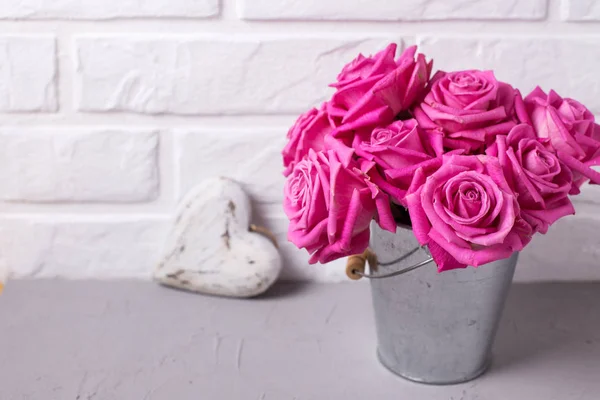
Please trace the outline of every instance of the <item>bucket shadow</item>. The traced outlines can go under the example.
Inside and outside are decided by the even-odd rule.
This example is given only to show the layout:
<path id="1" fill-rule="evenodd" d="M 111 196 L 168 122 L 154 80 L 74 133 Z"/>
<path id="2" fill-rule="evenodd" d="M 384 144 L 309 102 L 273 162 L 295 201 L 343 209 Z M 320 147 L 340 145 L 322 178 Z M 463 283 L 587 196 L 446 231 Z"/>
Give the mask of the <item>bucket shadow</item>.
<path id="1" fill-rule="evenodd" d="M 600 363 L 591 359 L 598 356 L 589 350 L 600 345 L 600 313 L 598 309 L 600 302 L 600 283 L 534 283 L 530 284 L 514 284 L 511 288 L 493 350 L 494 356 L 492 370 L 498 371 L 508 367 L 514 368 L 520 365 L 539 362 L 545 359 L 561 360 L 564 364 L 585 362 L 586 358 L 592 363 Z"/>
<path id="2" fill-rule="evenodd" d="M 259 296 L 255 297 L 255 301 L 277 299 L 284 297 L 293 297 L 304 294 L 311 291 L 315 286 L 307 282 L 300 282 L 278 281 L 270 288 L 264 293 Z"/>

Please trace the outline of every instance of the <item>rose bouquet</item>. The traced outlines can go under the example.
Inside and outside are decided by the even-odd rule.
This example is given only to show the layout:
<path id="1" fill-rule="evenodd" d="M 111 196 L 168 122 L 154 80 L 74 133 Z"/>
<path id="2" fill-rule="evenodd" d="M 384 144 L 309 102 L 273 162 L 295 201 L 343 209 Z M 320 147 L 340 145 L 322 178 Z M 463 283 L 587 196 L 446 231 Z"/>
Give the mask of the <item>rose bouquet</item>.
<path id="1" fill-rule="evenodd" d="M 600 164 L 600 128 L 587 108 L 573 99 L 563 98 L 552 90 L 547 93 L 538 87 L 523 99 L 518 89 L 496 79 L 492 71 L 473 70 L 432 73 L 432 63 L 413 46 L 407 49 L 396 59 L 396 44 L 390 44 L 386 49 L 371 57 L 359 56 L 343 68 L 332 87 L 336 90 L 329 101 L 301 115 L 288 133 L 288 142 L 283 151 L 285 186 L 284 210 L 290 221 L 288 236 L 290 241 L 311 253 L 310 263 L 325 263 L 341 257 L 364 252 L 369 242 L 369 227 L 373 218 L 383 229 L 395 232 L 399 224 L 410 225 L 420 244 L 428 248 L 440 271 L 479 265 L 505 258 L 525 247 L 536 233 L 545 233 L 556 220 L 575 212 L 569 196 L 578 194 L 585 182 L 600 184 L 600 173 L 590 167 Z"/>

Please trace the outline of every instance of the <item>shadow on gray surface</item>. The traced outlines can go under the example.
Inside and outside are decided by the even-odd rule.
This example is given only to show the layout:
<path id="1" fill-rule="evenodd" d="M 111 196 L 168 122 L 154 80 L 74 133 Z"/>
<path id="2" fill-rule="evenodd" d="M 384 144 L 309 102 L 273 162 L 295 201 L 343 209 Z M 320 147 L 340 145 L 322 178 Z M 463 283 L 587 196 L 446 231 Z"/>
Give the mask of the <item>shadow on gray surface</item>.
<path id="1" fill-rule="evenodd" d="M 294 296 L 304 293 L 311 290 L 315 285 L 308 282 L 287 282 L 277 282 L 268 290 L 263 294 L 255 298 L 255 300 L 259 300 L 272 299 L 283 297 Z"/>
<path id="2" fill-rule="evenodd" d="M 223 296 L 214 296 L 201 293 L 197 293 L 187 290 L 161 284 L 157 283 L 158 286 L 167 290 L 173 290 L 178 292 L 185 293 L 195 296 L 206 296 L 225 299 L 228 298 L 235 300 L 255 301 L 275 299 L 277 298 L 294 296 L 302 294 L 316 285 L 306 282 L 274 282 L 276 283 L 264 293 L 254 297 L 246 298 L 239 298 Z"/>
<path id="3" fill-rule="evenodd" d="M 536 283 L 534 284 L 513 284 L 508 298 L 502 320 L 496 339 L 494 349 L 493 371 L 499 371 L 508 368 L 513 368 L 544 359 L 563 359 L 565 363 L 573 362 L 582 364 L 589 361 L 591 365 L 600 370 L 600 363 L 595 352 L 590 352 L 600 341 L 600 283 Z"/>
<path id="4" fill-rule="evenodd" d="M 210 295 L 194 292 L 187 290 L 158 283 L 155 284 L 162 289 L 167 290 L 171 290 L 185 294 L 188 294 L 194 296 L 205 296 L 217 298 L 236 300 L 252 301 L 269 300 L 284 297 L 289 297 L 304 294 L 305 291 L 308 291 L 316 285 L 308 282 L 277 282 L 263 294 L 249 298 L 237 298 L 224 296 Z"/>

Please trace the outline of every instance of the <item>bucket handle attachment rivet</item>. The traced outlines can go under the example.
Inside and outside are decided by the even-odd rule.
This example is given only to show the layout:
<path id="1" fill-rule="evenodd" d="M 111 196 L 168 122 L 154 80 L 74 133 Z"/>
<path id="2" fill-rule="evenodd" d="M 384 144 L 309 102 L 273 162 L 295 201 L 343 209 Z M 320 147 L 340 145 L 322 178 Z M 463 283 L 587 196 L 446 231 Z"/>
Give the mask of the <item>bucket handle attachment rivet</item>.
<path id="1" fill-rule="evenodd" d="M 361 254 L 350 256 L 347 261 L 346 270 L 347 277 L 353 280 L 358 280 L 364 277 L 370 279 L 381 279 L 401 275 L 433 262 L 433 258 L 429 257 L 422 261 L 397 271 L 381 275 L 376 275 L 364 273 L 367 261 L 371 271 L 376 271 L 378 266 L 387 266 L 395 264 L 404 260 L 423 248 L 419 246 L 398 258 L 389 262 L 379 262 L 375 253 L 368 248 Z"/>

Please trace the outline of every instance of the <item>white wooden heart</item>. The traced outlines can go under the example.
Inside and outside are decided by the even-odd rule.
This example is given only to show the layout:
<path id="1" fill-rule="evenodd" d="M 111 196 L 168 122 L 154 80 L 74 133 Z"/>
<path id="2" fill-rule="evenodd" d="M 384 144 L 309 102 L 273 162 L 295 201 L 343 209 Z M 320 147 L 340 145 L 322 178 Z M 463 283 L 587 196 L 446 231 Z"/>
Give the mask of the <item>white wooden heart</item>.
<path id="1" fill-rule="evenodd" d="M 216 178 L 206 181 L 194 188 L 181 203 L 173 229 L 168 238 L 163 255 L 153 275 L 157 281 L 165 285 L 206 294 L 236 297 L 251 297 L 262 293 L 270 287 L 278 277 L 281 267 L 281 257 L 273 242 L 261 234 L 249 231 L 251 216 L 251 206 L 249 198 L 238 183 L 226 178 Z"/>

